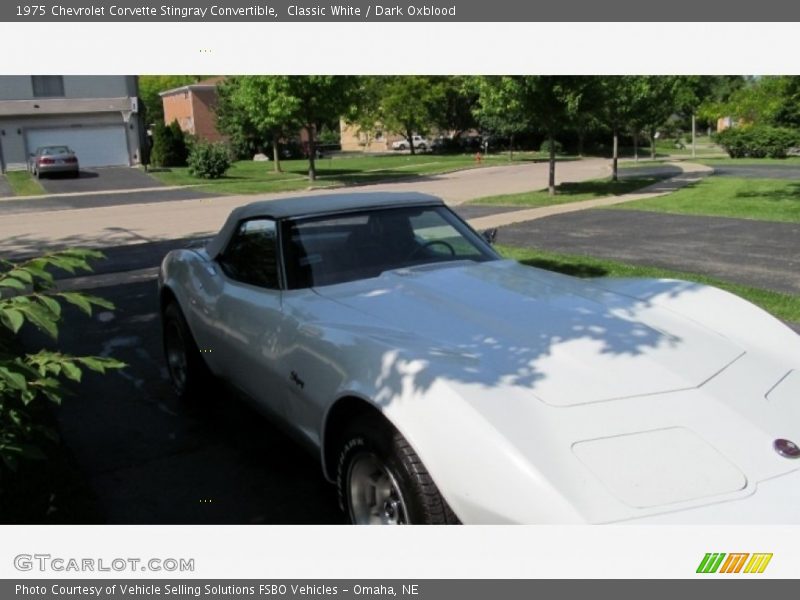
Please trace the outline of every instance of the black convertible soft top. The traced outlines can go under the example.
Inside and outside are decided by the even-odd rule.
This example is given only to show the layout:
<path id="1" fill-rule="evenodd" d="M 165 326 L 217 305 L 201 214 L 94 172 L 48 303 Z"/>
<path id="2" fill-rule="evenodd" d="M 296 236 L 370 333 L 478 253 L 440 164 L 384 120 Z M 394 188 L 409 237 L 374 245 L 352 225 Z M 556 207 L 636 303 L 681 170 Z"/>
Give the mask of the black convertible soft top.
<path id="1" fill-rule="evenodd" d="M 444 205 L 443 200 L 435 196 L 412 192 L 371 192 L 369 193 L 353 193 L 327 194 L 258 201 L 237 208 L 232 211 L 221 230 L 207 245 L 206 250 L 211 258 L 215 258 L 223 249 L 241 221 L 252 218 L 265 217 L 276 219 L 321 215 L 400 206 L 433 205 Z"/>

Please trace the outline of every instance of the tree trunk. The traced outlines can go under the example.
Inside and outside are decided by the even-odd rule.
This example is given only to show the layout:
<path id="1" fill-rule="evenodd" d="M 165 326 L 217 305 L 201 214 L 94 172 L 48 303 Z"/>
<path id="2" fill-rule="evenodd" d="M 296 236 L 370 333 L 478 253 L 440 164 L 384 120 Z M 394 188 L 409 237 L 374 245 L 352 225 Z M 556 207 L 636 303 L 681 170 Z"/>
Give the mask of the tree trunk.
<path id="1" fill-rule="evenodd" d="M 583 158 L 584 154 L 585 138 L 585 133 L 583 129 L 578 129 L 578 146 L 577 151 L 579 158 Z"/>
<path id="2" fill-rule="evenodd" d="M 308 126 L 306 129 L 308 136 L 308 154 L 309 166 L 308 177 L 310 181 L 316 181 L 316 167 L 315 163 L 316 155 L 316 150 L 314 136 L 314 130 L 313 126 Z"/>
<path id="3" fill-rule="evenodd" d="M 509 144 L 510 142 L 509 149 L 509 160 L 513 162 L 514 142 L 514 135 L 512 134 L 510 135 Z"/>
<path id="4" fill-rule="evenodd" d="M 410 154 L 415 156 L 415 149 L 413 139 L 413 134 L 411 130 L 407 130 L 406 132 L 407 136 L 407 139 L 409 143 Z"/>
<path id="5" fill-rule="evenodd" d="M 554 137 L 551 132 L 548 137 L 549 141 L 549 167 L 548 190 L 549 196 L 554 196 L 556 192 L 555 183 L 556 153 L 555 155 L 555 142 Z"/>
<path id="6" fill-rule="evenodd" d="M 618 133 L 615 127 L 613 131 L 613 144 L 612 167 L 612 181 L 617 183 L 618 179 Z"/>
<path id="7" fill-rule="evenodd" d="M 634 158 L 635 162 L 638 162 L 639 156 L 638 157 L 638 152 L 639 132 L 635 129 L 633 133 L 634 153 Z"/>
<path id="8" fill-rule="evenodd" d="M 696 116 L 693 112 L 691 121 L 692 123 L 692 157 L 695 158 L 696 156 Z"/>
<path id="9" fill-rule="evenodd" d="M 272 142 L 272 149 L 273 155 L 274 171 L 277 173 L 281 172 L 280 156 L 279 147 L 278 136 L 274 134 Z"/>
<path id="10" fill-rule="evenodd" d="M 650 144 L 651 150 L 650 149 L 651 160 L 655 160 L 657 156 L 656 149 L 656 144 L 655 129 L 651 129 L 650 134 Z"/>

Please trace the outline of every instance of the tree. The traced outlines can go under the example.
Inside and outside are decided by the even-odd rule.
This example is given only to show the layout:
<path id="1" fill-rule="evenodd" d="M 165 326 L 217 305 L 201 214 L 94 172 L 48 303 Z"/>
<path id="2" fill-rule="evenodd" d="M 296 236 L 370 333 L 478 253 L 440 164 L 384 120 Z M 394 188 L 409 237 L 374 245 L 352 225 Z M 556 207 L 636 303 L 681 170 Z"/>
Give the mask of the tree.
<path id="1" fill-rule="evenodd" d="M 598 117 L 612 132 L 613 139 L 612 162 L 612 181 L 618 181 L 619 135 L 633 125 L 638 117 L 638 113 L 648 97 L 649 89 L 647 77 L 643 76 L 599 76 L 595 79 L 601 99 L 598 105 Z"/>
<path id="2" fill-rule="evenodd" d="M 346 123 L 355 129 L 356 133 L 364 138 L 364 148 L 366 152 L 378 131 L 383 130 L 381 101 L 382 87 L 381 78 L 376 76 L 361 76 L 356 81 L 350 104 L 344 116 Z"/>
<path id="3" fill-rule="evenodd" d="M 246 147 L 250 152 L 261 150 L 261 145 L 269 141 L 272 147 L 274 171 L 281 172 L 279 146 L 280 140 L 292 134 L 296 123 L 297 113 L 300 107 L 300 100 L 291 93 L 289 76 L 243 76 L 229 78 L 218 87 L 217 125 L 220 130 L 230 136 L 240 154 Z"/>
<path id="4" fill-rule="evenodd" d="M 477 92 L 477 101 L 473 109 L 473 113 L 481 129 L 497 135 L 509 138 L 509 158 L 513 159 L 514 140 L 515 136 L 531 128 L 530 115 L 525 109 L 518 81 L 510 77 L 489 76 L 475 78 L 473 84 Z"/>
<path id="5" fill-rule="evenodd" d="M 658 128 L 666 122 L 679 108 L 679 102 L 681 79 L 675 76 L 644 76 L 640 78 L 641 94 L 635 98 L 636 106 L 632 116 L 631 127 L 634 140 L 634 148 L 635 158 L 638 159 L 638 143 L 639 135 L 642 130 L 646 131 L 650 144 L 650 152 L 652 160 L 656 158 L 656 135 Z"/>
<path id="6" fill-rule="evenodd" d="M 238 134 L 251 133 L 271 140 L 275 169 L 280 171 L 279 141 L 301 129 L 306 131 L 308 141 L 306 146 L 309 162 L 309 180 L 316 180 L 316 134 L 323 126 L 340 117 L 347 111 L 357 78 L 346 76 L 314 76 L 244 76 L 233 78 L 223 86 L 221 108 L 218 113 L 218 125 L 224 131 Z"/>
<path id="7" fill-rule="evenodd" d="M 285 98 L 294 108 L 292 112 L 293 122 L 307 132 L 307 149 L 309 164 L 308 176 L 311 181 L 316 180 L 316 135 L 323 125 L 344 115 L 352 103 L 352 96 L 357 87 L 358 81 L 356 77 L 348 76 L 312 75 L 308 76 L 284 76 L 286 88 Z"/>
<path id="8" fill-rule="evenodd" d="M 746 124 L 779 127 L 800 127 L 800 77 L 792 76 L 766 76 L 748 80 L 745 84 L 731 93 L 726 99 L 719 101 L 707 101 L 702 107 L 703 113 L 710 117 L 731 116 Z"/>
<path id="9" fill-rule="evenodd" d="M 548 190 L 551 195 L 555 195 L 556 149 L 556 136 L 567 127 L 571 117 L 580 111 L 580 105 L 589 80 L 574 76 L 503 76 L 498 78 L 485 78 L 480 86 L 478 118 L 484 122 L 493 122 L 512 134 L 532 128 L 541 129 L 546 134 L 549 148 L 549 167 Z"/>
<path id="10" fill-rule="evenodd" d="M 441 131 L 449 132 L 454 139 L 458 138 L 465 132 L 474 128 L 477 124 L 473 108 L 478 100 L 479 94 L 476 86 L 471 83 L 473 78 L 465 76 L 447 76 L 434 79 L 440 87 L 442 100 L 440 104 L 434 106 L 434 125 Z"/>
<path id="11" fill-rule="evenodd" d="M 168 126 L 160 122 L 156 123 L 153 128 L 153 145 L 150 158 L 152 164 L 158 167 L 168 167 L 185 166 L 188 152 L 184 134 L 176 120 Z"/>
<path id="12" fill-rule="evenodd" d="M 426 135 L 435 124 L 445 98 L 445 90 L 439 78 L 428 76 L 386 76 L 378 79 L 380 102 L 380 116 L 382 124 L 387 130 L 401 135 L 408 141 L 411 154 L 415 154 L 413 134 Z"/>

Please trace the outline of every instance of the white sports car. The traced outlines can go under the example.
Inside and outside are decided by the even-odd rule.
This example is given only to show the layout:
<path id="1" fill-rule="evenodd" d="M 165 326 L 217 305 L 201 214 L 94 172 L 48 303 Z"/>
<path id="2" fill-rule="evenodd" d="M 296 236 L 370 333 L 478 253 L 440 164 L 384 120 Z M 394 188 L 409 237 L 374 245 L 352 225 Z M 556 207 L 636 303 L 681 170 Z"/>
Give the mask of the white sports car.
<path id="1" fill-rule="evenodd" d="M 342 506 L 353 523 L 800 523 L 800 359 L 800 336 L 767 313 L 735 296 L 711 287 L 674 280 L 608 279 L 583 280 L 507 261 L 437 198 L 415 194 L 354 193 L 257 202 L 234 210 L 219 234 L 206 245 L 170 252 L 163 261 L 159 278 L 165 350 L 172 383 L 181 398 L 201 394 L 209 374 L 227 379 L 262 409 L 285 424 L 319 457 L 326 477 L 338 485 Z"/>

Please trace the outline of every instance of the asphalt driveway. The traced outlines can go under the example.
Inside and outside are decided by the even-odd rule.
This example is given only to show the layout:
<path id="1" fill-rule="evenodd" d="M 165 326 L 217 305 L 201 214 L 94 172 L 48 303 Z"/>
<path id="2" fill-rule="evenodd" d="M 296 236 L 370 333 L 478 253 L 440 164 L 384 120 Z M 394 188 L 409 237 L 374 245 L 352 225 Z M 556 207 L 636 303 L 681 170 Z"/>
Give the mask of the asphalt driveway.
<path id="1" fill-rule="evenodd" d="M 46 192 L 51 194 L 91 192 L 162 187 L 162 183 L 151 177 L 143 171 L 137 168 L 127 167 L 104 167 L 102 168 L 81 168 L 79 178 L 66 177 L 62 175 L 53 175 L 44 177 L 39 180 Z"/>
<path id="2" fill-rule="evenodd" d="M 554 216 L 503 227 L 498 234 L 498 243 L 536 248 L 563 253 L 589 255 L 632 263 L 699 273 L 742 284 L 800 295 L 800 224 L 695 216 L 624 210 L 587 210 Z"/>
<path id="3" fill-rule="evenodd" d="M 102 376 L 86 372 L 78 394 L 67 398 L 55 412 L 65 454 L 71 457 L 71 474 L 52 499 L 55 512 L 32 522 L 71 522 L 90 523 L 131 524 L 322 524 L 343 522 L 334 487 L 324 480 L 319 462 L 248 405 L 235 392 L 221 385 L 207 390 L 206 397 L 189 403 L 177 402 L 169 384 L 162 353 L 155 277 L 89 290 L 115 303 L 115 311 L 102 311 L 89 318 L 68 307 L 57 345 L 62 351 L 80 355 L 109 355 L 127 362 L 128 368 Z M 134 269 L 157 265 L 167 246 L 142 244 L 109 251 L 109 259 L 98 264 L 98 272 Z M 50 342 L 30 331 L 23 340 L 29 349 Z M 172 240 L 169 246 L 183 245 L 187 240 Z"/>

